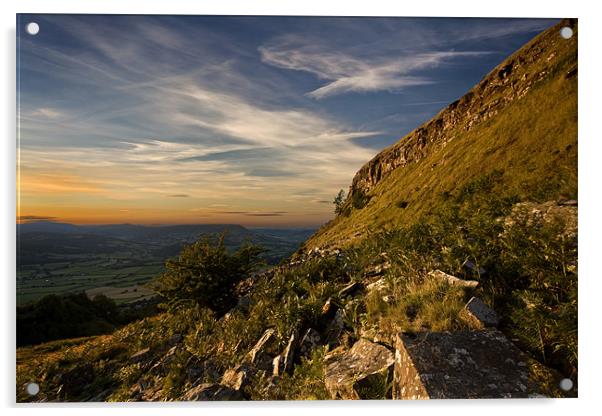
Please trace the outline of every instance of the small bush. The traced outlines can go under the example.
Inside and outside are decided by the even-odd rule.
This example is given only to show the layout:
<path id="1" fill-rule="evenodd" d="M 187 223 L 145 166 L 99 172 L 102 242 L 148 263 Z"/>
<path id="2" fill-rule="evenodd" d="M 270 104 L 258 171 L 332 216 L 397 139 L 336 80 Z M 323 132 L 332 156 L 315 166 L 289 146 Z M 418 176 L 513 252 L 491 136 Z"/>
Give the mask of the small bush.
<path id="1" fill-rule="evenodd" d="M 367 205 L 370 200 L 370 196 L 366 195 L 364 191 L 360 190 L 355 190 L 352 194 L 352 204 L 355 209 L 362 209 Z"/>
<path id="2" fill-rule="evenodd" d="M 152 285 L 153 289 L 167 299 L 172 306 L 178 303 L 195 303 L 200 306 L 209 308 L 219 314 L 223 313 L 232 307 L 236 299 L 234 291 L 236 284 L 258 269 L 264 263 L 260 256 L 263 251 L 260 247 L 248 244 L 243 246 L 233 254 L 228 253 L 224 244 L 224 235 L 214 244 L 208 239 L 203 239 L 183 248 L 179 256 L 166 262 L 166 270 Z"/>

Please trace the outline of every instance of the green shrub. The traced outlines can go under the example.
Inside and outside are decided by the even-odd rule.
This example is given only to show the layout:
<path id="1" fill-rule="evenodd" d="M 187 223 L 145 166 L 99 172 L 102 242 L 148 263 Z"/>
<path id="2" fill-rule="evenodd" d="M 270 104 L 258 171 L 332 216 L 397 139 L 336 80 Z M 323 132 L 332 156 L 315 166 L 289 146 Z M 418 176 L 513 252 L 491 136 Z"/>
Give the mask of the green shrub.
<path id="1" fill-rule="evenodd" d="M 367 195 L 361 190 L 355 190 L 352 195 L 352 204 L 355 209 L 363 209 L 368 203 L 370 199 L 371 198 Z"/>
<path id="2" fill-rule="evenodd" d="M 228 253 L 224 244 L 224 235 L 214 244 L 208 239 L 203 239 L 183 248 L 181 254 L 176 258 L 167 261 L 165 265 L 166 271 L 155 280 L 152 285 L 153 289 L 167 299 L 172 306 L 179 303 L 195 303 L 200 306 L 209 308 L 219 314 L 223 313 L 232 307 L 236 300 L 234 291 L 236 284 L 258 269 L 264 263 L 260 256 L 263 251 L 260 247 L 248 244 L 243 246 L 233 254 Z"/>

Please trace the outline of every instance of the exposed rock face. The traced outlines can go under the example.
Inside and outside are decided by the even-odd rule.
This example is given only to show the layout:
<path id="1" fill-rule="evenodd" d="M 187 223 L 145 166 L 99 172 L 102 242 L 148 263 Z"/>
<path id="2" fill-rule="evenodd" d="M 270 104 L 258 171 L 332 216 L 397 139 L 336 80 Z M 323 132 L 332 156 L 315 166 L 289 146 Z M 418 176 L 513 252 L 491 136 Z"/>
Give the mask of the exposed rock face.
<path id="1" fill-rule="evenodd" d="M 386 391 L 387 381 L 391 376 L 391 371 L 394 360 L 393 354 L 384 346 L 362 339 L 354 344 L 348 352 L 338 357 L 326 367 L 325 384 L 332 398 L 351 399 L 371 399 L 370 394 L 379 386 L 383 386 Z"/>
<path id="2" fill-rule="evenodd" d="M 396 338 L 395 367 L 393 386 L 393 399 L 505 398 L 524 398 L 539 393 L 539 388 L 530 381 L 527 363 L 527 357 L 500 332 L 494 329 L 481 331 L 441 332 L 426 332 L 415 335 L 399 334 Z"/>
<path id="3" fill-rule="evenodd" d="M 245 400 L 241 392 L 228 387 L 217 384 L 202 384 L 188 390 L 182 397 L 182 401 L 236 401 Z"/>
<path id="4" fill-rule="evenodd" d="M 468 323 L 472 327 L 478 329 L 482 329 L 486 327 L 497 327 L 499 323 L 499 319 L 496 313 L 478 298 L 472 297 L 460 313 L 460 317 Z"/>
<path id="5" fill-rule="evenodd" d="M 450 104 L 432 119 L 407 135 L 393 145 L 381 152 L 359 170 L 354 177 L 348 195 L 348 199 L 356 193 L 367 193 L 392 171 L 420 160 L 435 146 L 444 146 L 453 139 L 457 129 L 470 130 L 494 116 L 513 101 L 520 99 L 545 78 L 549 70 L 529 72 L 517 71 L 522 67 L 529 67 L 547 55 L 547 63 L 550 68 L 554 67 L 556 55 L 554 51 L 557 43 L 563 41 L 556 30 L 550 30 L 545 32 L 525 47 L 511 56 L 499 65 L 465 95 L 460 99 Z M 575 28 L 577 22 L 573 20 L 567 20 L 561 24 Z"/>
<path id="6" fill-rule="evenodd" d="M 447 281 L 451 285 L 456 286 L 460 286 L 470 288 L 476 288 L 479 283 L 478 281 L 468 280 L 461 279 L 443 272 L 439 270 L 435 270 L 430 272 L 429 271 L 429 275 L 435 278 L 443 281 Z"/>

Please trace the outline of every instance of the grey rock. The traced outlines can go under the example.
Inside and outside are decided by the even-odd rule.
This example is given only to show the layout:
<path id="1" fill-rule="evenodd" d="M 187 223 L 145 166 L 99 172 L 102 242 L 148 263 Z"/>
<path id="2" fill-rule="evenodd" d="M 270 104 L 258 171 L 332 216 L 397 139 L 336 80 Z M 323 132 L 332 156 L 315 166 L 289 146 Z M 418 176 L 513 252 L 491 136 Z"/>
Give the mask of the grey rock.
<path id="1" fill-rule="evenodd" d="M 499 319 L 496 313 L 478 298 L 472 297 L 460 313 L 460 317 L 472 326 L 473 328 L 482 329 L 486 327 L 497 327 L 499 324 Z"/>
<path id="2" fill-rule="evenodd" d="M 244 364 L 240 364 L 233 368 L 228 369 L 224 374 L 221 381 L 221 385 L 228 387 L 235 390 L 239 390 L 248 384 L 250 377 L 252 373 L 252 369 L 248 366 Z"/>
<path id="3" fill-rule="evenodd" d="M 371 283 L 366 286 L 366 290 L 369 292 L 375 291 L 379 291 L 379 292 L 387 289 L 388 288 L 388 284 L 384 278 L 381 278 Z"/>
<path id="4" fill-rule="evenodd" d="M 472 261 L 468 260 L 466 260 L 462 265 L 462 266 L 467 273 L 472 275 L 475 276 L 481 276 L 487 274 L 486 270 L 482 267 L 477 267 Z"/>
<path id="5" fill-rule="evenodd" d="M 374 397 L 373 394 L 379 389 L 374 386 L 382 386 L 382 393 L 386 394 L 388 382 L 392 375 L 392 368 L 394 361 L 394 355 L 384 346 L 361 339 L 346 353 L 337 357 L 327 365 L 325 372 L 325 386 L 333 399 L 367 399 L 384 398 L 379 396 Z"/>
<path id="6" fill-rule="evenodd" d="M 345 324 L 344 321 L 345 311 L 342 309 L 338 309 L 334 315 L 333 319 L 330 322 L 326 328 L 324 335 L 325 340 L 328 345 L 332 347 L 339 345 L 342 332 L 343 332 Z"/>
<path id="7" fill-rule="evenodd" d="M 299 352 L 302 357 L 309 357 L 314 349 L 320 344 L 321 340 L 320 334 L 312 328 L 308 328 L 305 333 L 301 339 L 299 348 Z"/>
<path id="8" fill-rule="evenodd" d="M 539 387 L 529 381 L 529 372 L 527 367 L 517 364 L 526 360 L 524 354 L 516 347 L 498 330 L 494 330 L 447 332 L 424 332 L 416 334 L 398 334 L 396 338 L 395 367 L 394 372 L 393 399 L 470 398 L 489 398 L 526 397 L 539 391 Z"/>
<path id="9" fill-rule="evenodd" d="M 429 272 L 429 276 L 433 277 L 440 280 L 445 281 L 449 284 L 455 286 L 460 286 L 468 288 L 476 288 L 479 283 L 478 281 L 461 279 L 443 272 L 439 270 L 436 270 Z"/>

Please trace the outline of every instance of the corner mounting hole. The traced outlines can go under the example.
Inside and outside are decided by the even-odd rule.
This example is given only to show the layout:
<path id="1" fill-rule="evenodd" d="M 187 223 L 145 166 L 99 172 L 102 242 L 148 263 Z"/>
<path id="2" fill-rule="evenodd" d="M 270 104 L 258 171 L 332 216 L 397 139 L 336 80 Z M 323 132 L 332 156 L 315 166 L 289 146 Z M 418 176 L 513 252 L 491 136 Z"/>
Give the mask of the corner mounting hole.
<path id="1" fill-rule="evenodd" d="M 565 39 L 570 39 L 573 35 L 573 31 L 570 27 L 566 26 L 566 27 L 561 28 L 560 33 L 561 37 Z"/>
<path id="2" fill-rule="evenodd" d="M 26 25 L 26 32 L 31 35 L 36 35 L 38 34 L 40 29 L 39 25 L 35 22 L 31 22 Z"/>
<path id="3" fill-rule="evenodd" d="M 559 384 L 560 389 L 566 392 L 570 391 L 573 387 L 573 383 L 571 379 L 567 378 L 565 378 L 561 380 Z"/>
<path id="4" fill-rule="evenodd" d="M 30 396 L 34 396 L 38 394 L 40 390 L 40 388 L 38 384 L 34 382 L 33 382 L 26 384 L 26 391 Z"/>

